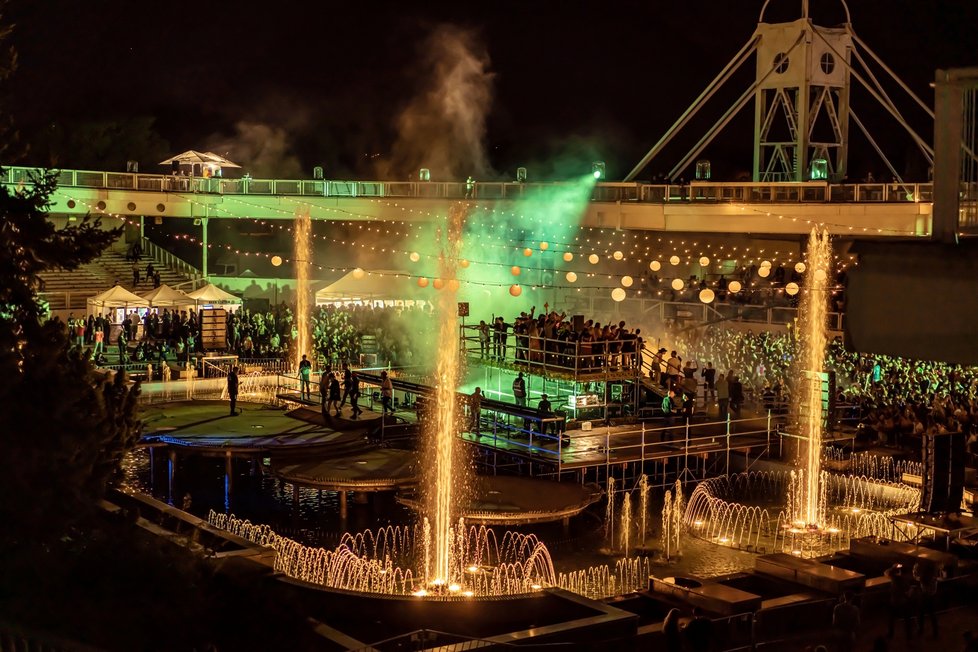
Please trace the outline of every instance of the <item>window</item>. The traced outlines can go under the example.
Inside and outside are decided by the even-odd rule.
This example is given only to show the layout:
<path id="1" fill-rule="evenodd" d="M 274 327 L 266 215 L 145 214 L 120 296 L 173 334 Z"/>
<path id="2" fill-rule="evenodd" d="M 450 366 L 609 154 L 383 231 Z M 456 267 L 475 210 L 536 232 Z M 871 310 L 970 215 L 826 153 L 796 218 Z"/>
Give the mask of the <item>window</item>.
<path id="1" fill-rule="evenodd" d="M 786 53 L 778 53 L 774 59 L 774 71 L 778 74 L 783 74 L 788 69 L 789 63 L 789 59 Z"/>
<path id="2" fill-rule="evenodd" d="M 833 56 L 830 52 L 826 52 L 822 54 L 820 61 L 820 67 L 823 73 L 828 75 L 834 71 L 835 65 L 835 61 Z"/>

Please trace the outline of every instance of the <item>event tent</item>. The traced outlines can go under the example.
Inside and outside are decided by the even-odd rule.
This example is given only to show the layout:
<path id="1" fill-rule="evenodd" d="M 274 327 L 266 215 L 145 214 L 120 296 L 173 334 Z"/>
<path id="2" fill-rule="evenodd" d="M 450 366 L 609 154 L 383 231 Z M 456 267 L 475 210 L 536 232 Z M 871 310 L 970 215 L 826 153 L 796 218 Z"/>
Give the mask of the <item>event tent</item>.
<path id="1" fill-rule="evenodd" d="M 89 312 L 94 312 L 114 308 L 133 308 L 148 307 L 149 303 L 146 299 L 127 290 L 120 285 L 115 285 L 114 287 L 93 297 L 90 297 L 87 301 Z"/>
<path id="2" fill-rule="evenodd" d="M 240 168 L 238 164 L 234 163 L 223 157 L 211 152 L 201 152 L 194 150 L 187 150 L 187 151 L 162 161 L 159 165 L 171 165 L 174 163 L 181 165 L 199 165 L 223 168 Z"/>
<path id="3" fill-rule="evenodd" d="M 242 299 L 226 291 L 211 283 L 208 284 L 194 291 L 187 294 L 188 298 L 194 301 L 198 306 L 202 304 L 242 304 Z"/>
<path id="4" fill-rule="evenodd" d="M 367 272 L 350 271 L 333 283 L 316 292 L 316 304 L 340 302 L 384 302 L 415 301 L 425 292 L 418 287 L 416 279 L 412 278 L 408 272 L 389 270 L 374 270 Z"/>
<path id="5" fill-rule="evenodd" d="M 164 284 L 159 287 L 142 294 L 141 297 L 149 303 L 150 307 L 159 308 L 166 307 L 187 306 L 194 305 L 195 301 L 182 291 Z"/>

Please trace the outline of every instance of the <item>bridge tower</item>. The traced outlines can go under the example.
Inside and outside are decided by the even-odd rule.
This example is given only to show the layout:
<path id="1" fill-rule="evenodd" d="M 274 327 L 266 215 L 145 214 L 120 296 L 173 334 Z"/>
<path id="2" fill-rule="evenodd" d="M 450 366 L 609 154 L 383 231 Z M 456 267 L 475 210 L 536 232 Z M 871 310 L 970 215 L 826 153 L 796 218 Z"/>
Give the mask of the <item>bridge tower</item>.
<path id="1" fill-rule="evenodd" d="M 753 55 L 755 62 L 754 80 L 667 174 L 673 182 L 697 160 L 715 138 L 752 99 L 755 105 L 753 167 L 754 182 L 802 181 L 815 180 L 840 181 L 846 176 L 850 121 L 862 133 L 896 179 L 902 182 L 901 176 L 850 104 L 851 81 L 856 81 L 912 138 L 929 164 L 933 166 L 934 148 L 910 126 L 900 109 L 881 84 L 880 77 L 887 75 L 921 108 L 933 119 L 935 113 L 853 31 L 850 12 L 845 0 L 836 0 L 844 11 L 845 21 L 836 27 L 823 27 L 814 24 L 809 13 L 809 0 L 801 0 L 800 18 L 789 22 L 765 23 L 766 11 L 772 0 L 764 0 L 754 34 L 626 177 L 625 181 L 633 181 Z M 871 60 L 882 73 L 872 70 Z"/>
<path id="2" fill-rule="evenodd" d="M 802 0 L 802 16 L 793 22 L 768 24 L 764 20 L 768 2 L 763 6 L 756 32 L 756 61 L 753 180 L 757 182 L 800 181 L 824 178 L 838 182 L 845 176 L 848 145 L 850 76 L 849 69 L 853 41 L 847 26 L 830 28 L 815 25 L 809 16 L 808 0 Z"/>

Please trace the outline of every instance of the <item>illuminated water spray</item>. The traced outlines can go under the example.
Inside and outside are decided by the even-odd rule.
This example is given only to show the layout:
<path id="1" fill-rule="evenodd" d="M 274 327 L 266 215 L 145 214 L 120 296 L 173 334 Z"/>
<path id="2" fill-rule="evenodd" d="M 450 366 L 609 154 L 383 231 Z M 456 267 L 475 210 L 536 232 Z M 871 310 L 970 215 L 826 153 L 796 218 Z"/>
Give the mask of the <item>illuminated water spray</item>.
<path id="1" fill-rule="evenodd" d="M 303 354 L 309 354 L 311 348 L 310 329 L 309 325 L 311 313 L 309 302 L 310 296 L 310 275 L 312 259 L 311 240 L 311 219 L 308 212 L 301 212 L 296 215 L 294 246 L 294 262 L 297 284 L 297 291 L 296 312 L 294 316 L 297 335 L 291 357 L 294 368 L 297 368 Z"/>
<path id="2" fill-rule="evenodd" d="M 800 372 L 798 383 L 801 390 L 798 408 L 799 434 L 801 441 L 800 458 L 804 469 L 798 474 L 797 498 L 794 518 L 809 527 L 825 524 L 825 505 L 822 496 L 821 458 L 823 419 L 821 374 L 823 373 L 827 334 L 828 272 L 831 264 L 831 249 L 828 231 L 819 232 L 814 228 L 810 234 L 807 252 L 807 266 L 810 271 L 806 278 L 805 289 L 800 306 L 800 320 L 798 337 Z"/>
<path id="3" fill-rule="evenodd" d="M 430 564 L 431 581 L 436 584 L 452 583 L 460 569 L 454 568 L 452 562 L 453 540 L 453 526 L 460 512 L 460 491 L 466 484 L 468 465 L 462 458 L 461 442 L 458 436 L 459 418 L 456 390 L 459 373 L 459 333 L 456 319 L 458 282 L 456 278 L 462 231 L 467 210 L 463 204 L 456 204 L 450 209 L 442 239 L 443 250 L 439 260 L 439 276 L 444 283 L 438 294 L 436 317 L 438 324 L 438 356 L 436 368 L 435 418 L 430 431 L 426 435 L 425 454 L 421 457 L 433 466 L 426 470 L 425 505 L 425 516 L 431 525 L 431 552 L 433 559 Z"/>

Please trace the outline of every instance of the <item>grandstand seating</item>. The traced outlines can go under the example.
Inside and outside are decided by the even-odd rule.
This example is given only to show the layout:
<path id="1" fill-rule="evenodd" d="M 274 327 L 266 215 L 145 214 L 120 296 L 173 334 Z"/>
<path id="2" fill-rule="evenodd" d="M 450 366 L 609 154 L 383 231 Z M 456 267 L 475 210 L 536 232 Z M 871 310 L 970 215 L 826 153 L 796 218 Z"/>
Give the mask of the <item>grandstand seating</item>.
<path id="1" fill-rule="evenodd" d="M 139 293 L 145 292 L 153 287 L 152 281 L 145 278 L 146 264 L 152 260 L 145 255 L 140 260 L 140 284 L 134 288 L 132 284 L 132 263 L 125 258 L 125 246 L 117 244 L 107 250 L 97 259 L 75 270 L 53 270 L 41 274 L 43 285 L 41 297 L 48 302 L 52 311 L 65 310 L 82 311 L 86 309 L 87 298 L 103 292 L 118 283 L 127 289 Z M 190 287 L 185 284 L 192 279 L 184 274 L 166 266 L 161 262 L 153 260 L 154 267 L 160 271 L 162 283 L 190 291 Z"/>

